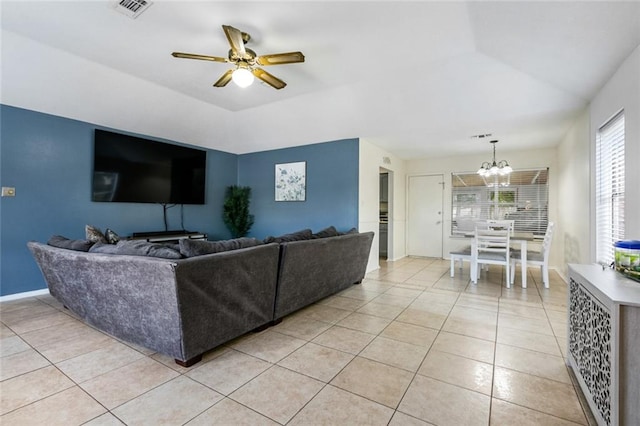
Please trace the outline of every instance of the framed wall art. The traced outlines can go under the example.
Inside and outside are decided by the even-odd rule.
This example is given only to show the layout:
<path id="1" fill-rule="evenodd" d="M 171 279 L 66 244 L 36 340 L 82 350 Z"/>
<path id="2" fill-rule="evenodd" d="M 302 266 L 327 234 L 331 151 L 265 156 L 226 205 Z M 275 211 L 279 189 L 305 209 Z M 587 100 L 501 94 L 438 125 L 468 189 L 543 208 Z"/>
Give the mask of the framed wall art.
<path id="1" fill-rule="evenodd" d="M 275 201 L 305 201 L 306 197 L 306 162 L 295 162 L 293 163 L 284 163 L 275 165 Z"/>

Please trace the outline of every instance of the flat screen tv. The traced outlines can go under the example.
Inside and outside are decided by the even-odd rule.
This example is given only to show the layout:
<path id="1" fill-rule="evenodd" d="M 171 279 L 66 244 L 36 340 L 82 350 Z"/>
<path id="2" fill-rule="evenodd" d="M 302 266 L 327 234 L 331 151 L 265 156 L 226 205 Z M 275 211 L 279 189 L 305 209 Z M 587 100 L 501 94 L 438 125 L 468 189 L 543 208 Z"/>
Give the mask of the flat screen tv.
<path id="1" fill-rule="evenodd" d="M 164 204 L 205 204 L 206 158 L 207 151 L 96 129 L 94 141 L 94 162 L 92 192 L 92 201 L 105 202 L 159 203 Z"/>

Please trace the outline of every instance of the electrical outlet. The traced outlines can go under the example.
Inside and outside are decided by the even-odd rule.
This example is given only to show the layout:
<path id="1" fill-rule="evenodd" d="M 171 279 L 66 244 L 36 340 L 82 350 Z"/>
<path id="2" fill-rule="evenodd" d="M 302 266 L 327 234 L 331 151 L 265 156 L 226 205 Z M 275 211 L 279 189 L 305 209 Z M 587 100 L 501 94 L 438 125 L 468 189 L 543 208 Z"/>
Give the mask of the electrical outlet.
<path id="1" fill-rule="evenodd" d="M 2 197 L 14 197 L 16 193 L 15 188 L 13 187 L 2 187 Z"/>

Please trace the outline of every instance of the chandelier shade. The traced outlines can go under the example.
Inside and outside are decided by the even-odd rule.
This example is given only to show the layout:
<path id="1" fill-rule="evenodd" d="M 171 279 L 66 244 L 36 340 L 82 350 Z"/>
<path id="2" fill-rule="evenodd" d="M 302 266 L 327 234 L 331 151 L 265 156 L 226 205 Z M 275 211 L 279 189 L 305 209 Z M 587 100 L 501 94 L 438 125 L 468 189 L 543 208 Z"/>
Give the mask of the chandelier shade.
<path id="1" fill-rule="evenodd" d="M 493 140 L 489 142 L 493 145 L 493 158 L 492 162 L 483 162 L 477 172 L 481 176 L 485 177 L 494 176 L 502 176 L 510 174 L 513 170 L 512 168 L 506 160 L 502 160 L 496 163 L 495 145 L 499 140 Z"/>

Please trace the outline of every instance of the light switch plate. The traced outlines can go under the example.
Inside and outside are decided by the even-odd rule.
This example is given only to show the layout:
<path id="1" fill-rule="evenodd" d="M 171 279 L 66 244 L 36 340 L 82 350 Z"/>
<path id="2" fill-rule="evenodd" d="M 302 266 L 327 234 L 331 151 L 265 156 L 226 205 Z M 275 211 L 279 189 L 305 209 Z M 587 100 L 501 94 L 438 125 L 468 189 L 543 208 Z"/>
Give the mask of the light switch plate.
<path id="1" fill-rule="evenodd" d="M 15 188 L 13 187 L 2 187 L 2 197 L 14 197 L 16 193 Z"/>

